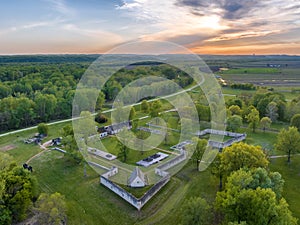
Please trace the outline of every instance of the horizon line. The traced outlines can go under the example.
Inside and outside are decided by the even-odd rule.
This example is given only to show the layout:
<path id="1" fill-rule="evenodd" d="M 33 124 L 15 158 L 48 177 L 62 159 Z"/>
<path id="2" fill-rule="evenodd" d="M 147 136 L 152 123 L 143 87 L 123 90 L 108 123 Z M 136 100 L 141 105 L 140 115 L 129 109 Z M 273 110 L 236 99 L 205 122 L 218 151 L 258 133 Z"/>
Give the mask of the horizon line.
<path id="1" fill-rule="evenodd" d="M 300 54 L 279 54 L 281 53 L 275 54 L 203 54 L 193 53 L 189 54 L 181 53 L 158 54 L 144 54 L 124 53 L 99 53 L 19 53 L 5 54 L 1 54 L 0 52 L 0 57 L 7 56 L 48 56 L 46 55 L 56 56 L 69 55 L 67 56 L 76 55 L 106 55 L 104 54 L 111 55 L 193 55 L 191 54 L 206 56 L 254 56 L 252 57 L 259 56 L 298 56 L 296 57 L 300 56 Z"/>

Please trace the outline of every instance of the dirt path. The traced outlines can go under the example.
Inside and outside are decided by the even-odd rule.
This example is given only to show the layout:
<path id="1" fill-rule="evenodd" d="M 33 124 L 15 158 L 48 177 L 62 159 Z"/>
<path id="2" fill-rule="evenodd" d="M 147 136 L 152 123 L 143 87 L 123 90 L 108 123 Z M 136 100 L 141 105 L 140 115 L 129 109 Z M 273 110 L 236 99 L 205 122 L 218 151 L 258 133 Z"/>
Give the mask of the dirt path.
<path id="1" fill-rule="evenodd" d="M 42 146 L 41 144 L 39 145 L 42 150 L 42 151 L 33 156 L 26 161 L 26 164 L 29 164 L 31 160 L 41 155 L 45 152 L 51 151 L 47 149 L 48 145 L 49 147 L 52 142 L 52 140 L 51 140 L 47 142 L 45 142 Z"/>

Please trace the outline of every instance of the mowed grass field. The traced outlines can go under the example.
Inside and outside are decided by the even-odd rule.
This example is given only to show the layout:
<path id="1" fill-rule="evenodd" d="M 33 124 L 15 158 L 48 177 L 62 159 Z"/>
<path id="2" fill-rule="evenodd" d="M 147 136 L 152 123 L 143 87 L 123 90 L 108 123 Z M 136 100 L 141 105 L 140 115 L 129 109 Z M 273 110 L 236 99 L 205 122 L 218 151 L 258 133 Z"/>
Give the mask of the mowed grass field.
<path id="1" fill-rule="evenodd" d="M 285 181 L 283 193 L 283 198 L 284 196 L 290 206 L 290 208 L 293 213 L 293 215 L 300 219 L 300 193 L 299 189 L 300 181 L 300 156 L 298 155 L 294 155 L 296 156 L 292 156 L 290 165 L 287 162 L 287 157 L 274 159 L 271 159 L 270 168 L 273 171 L 278 171 L 282 176 Z"/>

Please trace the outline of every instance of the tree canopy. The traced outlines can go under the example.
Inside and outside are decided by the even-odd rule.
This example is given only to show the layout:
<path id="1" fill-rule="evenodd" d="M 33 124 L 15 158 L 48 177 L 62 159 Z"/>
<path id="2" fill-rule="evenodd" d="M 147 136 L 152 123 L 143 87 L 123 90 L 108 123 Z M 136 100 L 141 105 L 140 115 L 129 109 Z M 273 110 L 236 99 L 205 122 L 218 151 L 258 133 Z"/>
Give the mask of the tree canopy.
<path id="1" fill-rule="evenodd" d="M 41 134 L 48 135 L 48 131 L 49 131 L 48 125 L 44 123 L 40 123 L 37 128 L 37 129 L 40 135 Z"/>
<path id="2" fill-rule="evenodd" d="M 276 150 L 283 152 L 288 154 L 288 163 L 292 162 L 291 161 L 291 155 L 295 153 L 300 152 L 300 134 L 297 129 L 296 127 L 290 127 L 287 129 L 282 129 L 279 134 L 278 133 L 277 140 L 275 146 Z"/>
<path id="3" fill-rule="evenodd" d="M 182 209 L 182 224 L 185 225 L 210 225 L 212 221 L 212 213 L 211 208 L 205 199 L 198 197 L 194 197 L 189 199 L 183 204 Z"/>
<path id="4" fill-rule="evenodd" d="M 279 196 L 281 196 L 283 182 L 278 174 L 273 174 L 267 175 L 267 171 L 260 168 L 253 171 L 238 170 L 232 173 L 227 180 L 224 191 L 217 193 L 216 202 L 216 208 L 225 214 L 226 221 L 236 221 L 239 223 L 243 221 L 250 225 L 264 224 L 277 225 L 283 224 L 296 225 L 297 223 L 297 219 L 293 217 L 285 200 Z"/>
<path id="5" fill-rule="evenodd" d="M 295 114 L 291 119 L 291 126 L 296 127 L 300 133 L 300 114 Z"/>
<path id="6" fill-rule="evenodd" d="M 1 153 L 0 156 L 0 162 L 5 160 L 6 162 L 5 164 L 1 164 L 0 175 L 0 224 L 11 224 L 12 222 L 16 222 L 24 220 L 27 216 L 29 211 L 31 208 L 33 199 L 37 197 L 37 181 L 28 170 L 24 170 L 23 168 L 18 166 L 12 161 L 7 162 L 6 160 L 11 158 Z"/>
<path id="7" fill-rule="evenodd" d="M 236 143 L 229 147 L 225 148 L 221 154 L 220 155 L 220 168 L 223 174 L 223 175 L 227 176 L 232 172 L 240 169 L 241 168 L 253 168 L 260 167 L 265 168 L 267 167 L 269 162 L 268 161 L 265 154 L 264 153 L 260 146 L 254 146 L 246 144 L 242 142 L 238 143 Z"/>
<path id="8" fill-rule="evenodd" d="M 56 193 L 49 195 L 51 194 L 42 193 L 39 197 L 36 203 L 36 207 L 35 211 L 37 212 L 37 219 L 40 224 L 44 224 L 59 225 L 66 224 L 66 205 L 64 197 L 60 193 Z"/>
<path id="9" fill-rule="evenodd" d="M 263 129 L 265 133 L 265 131 L 268 127 L 269 129 L 272 122 L 272 120 L 268 117 L 263 117 L 260 121 L 260 125 Z"/>
<path id="10" fill-rule="evenodd" d="M 246 116 L 248 123 L 249 121 L 249 127 L 253 130 L 251 131 L 255 132 L 257 127 L 258 127 L 259 123 L 259 119 L 260 119 L 259 115 L 259 111 L 257 109 L 253 108 L 250 113 Z"/>

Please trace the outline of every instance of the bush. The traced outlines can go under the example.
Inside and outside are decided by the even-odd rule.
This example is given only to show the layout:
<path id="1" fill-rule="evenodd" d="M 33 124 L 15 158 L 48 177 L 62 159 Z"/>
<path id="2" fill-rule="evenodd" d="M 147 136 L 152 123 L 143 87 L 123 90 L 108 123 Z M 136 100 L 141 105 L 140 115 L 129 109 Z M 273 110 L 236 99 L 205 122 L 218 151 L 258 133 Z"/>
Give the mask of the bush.
<path id="1" fill-rule="evenodd" d="M 247 83 L 242 84 L 244 83 L 234 83 L 233 85 L 232 83 L 230 87 L 233 89 L 249 90 L 256 90 L 256 88 L 253 84 Z"/>
<path id="2" fill-rule="evenodd" d="M 40 135 L 41 134 L 48 135 L 48 125 L 44 123 L 40 123 L 37 128 Z"/>
<path id="3" fill-rule="evenodd" d="M 95 118 L 95 121 L 101 124 L 102 123 L 106 123 L 108 120 L 106 116 L 102 114 L 97 114 Z"/>

